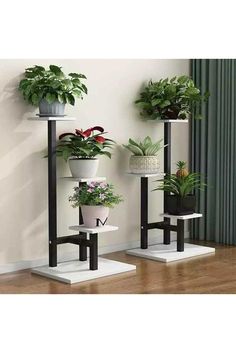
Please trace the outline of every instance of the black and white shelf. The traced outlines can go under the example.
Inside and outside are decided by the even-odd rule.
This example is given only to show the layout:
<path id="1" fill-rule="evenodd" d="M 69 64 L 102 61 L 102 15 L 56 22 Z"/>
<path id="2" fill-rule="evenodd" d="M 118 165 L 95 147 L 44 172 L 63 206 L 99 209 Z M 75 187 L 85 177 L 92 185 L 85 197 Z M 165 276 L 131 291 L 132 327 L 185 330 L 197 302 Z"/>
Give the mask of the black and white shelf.
<path id="1" fill-rule="evenodd" d="M 184 216 L 177 216 L 166 213 L 166 197 L 168 193 L 164 191 L 164 202 L 163 206 L 164 212 L 159 216 L 163 217 L 163 221 L 148 223 L 148 183 L 149 179 L 154 177 L 158 178 L 162 178 L 167 174 L 171 174 L 171 128 L 173 123 L 182 124 L 188 123 L 188 120 L 169 120 L 160 120 L 157 122 L 164 125 L 164 145 L 168 145 L 164 149 L 164 173 L 148 174 L 142 174 L 126 173 L 140 179 L 141 208 L 140 213 L 141 222 L 140 227 L 140 248 L 128 250 L 127 254 L 163 262 L 168 262 L 180 260 L 201 255 L 210 254 L 215 252 L 214 248 L 201 246 L 184 242 L 185 226 L 186 221 L 201 217 L 202 217 L 202 214 L 196 213 Z M 163 230 L 163 244 L 152 245 L 148 246 L 148 231 L 152 229 L 159 229 Z M 177 241 L 171 241 L 171 232 L 176 232 L 177 236 Z M 178 224 L 171 224 L 171 220 L 175 220 Z"/>
<path id="2" fill-rule="evenodd" d="M 136 266 L 98 257 L 98 235 L 105 232 L 117 231 L 119 227 L 108 225 L 92 228 L 87 228 L 83 226 L 81 210 L 79 208 L 79 225 L 69 227 L 69 229 L 75 232 L 75 234 L 57 237 L 57 181 L 56 158 L 56 121 L 73 121 L 77 119 L 75 117 L 64 117 L 35 117 L 29 118 L 29 120 L 41 122 L 47 122 L 48 128 L 48 222 L 49 226 L 48 230 L 49 242 L 49 265 L 44 266 L 33 269 L 32 272 L 36 274 L 54 279 L 63 282 L 71 284 L 122 273 L 136 270 Z M 66 262 L 58 263 L 57 258 L 57 246 L 69 243 L 79 246 L 79 259 Z M 86 183 L 93 181 L 105 181 L 106 177 L 82 178 L 65 177 L 62 179 L 75 182 L 79 184 Z M 89 249 L 89 257 L 86 251 Z"/>

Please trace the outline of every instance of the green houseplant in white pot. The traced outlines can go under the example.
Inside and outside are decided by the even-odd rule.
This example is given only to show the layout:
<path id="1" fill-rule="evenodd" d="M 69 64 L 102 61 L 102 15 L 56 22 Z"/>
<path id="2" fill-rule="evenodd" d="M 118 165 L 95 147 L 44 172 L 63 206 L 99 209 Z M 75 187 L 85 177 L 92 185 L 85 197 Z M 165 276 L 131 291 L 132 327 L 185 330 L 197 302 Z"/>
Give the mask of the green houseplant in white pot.
<path id="1" fill-rule="evenodd" d="M 82 216 L 84 226 L 91 228 L 98 226 L 103 226 L 106 222 L 109 215 L 109 209 L 120 203 L 122 201 L 122 197 L 114 193 L 114 189 L 113 185 L 103 182 L 92 182 L 88 184 L 84 184 L 79 187 L 74 187 L 74 194 L 68 198 L 74 208 L 81 207 Z"/>
<path id="2" fill-rule="evenodd" d="M 160 162 L 157 154 L 161 150 L 162 146 L 162 139 L 154 143 L 148 135 L 143 141 L 139 142 L 135 141 L 130 138 L 127 145 L 122 145 L 132 153 L 129 162 L 129 166 L 131 173 L 139 174 L 148 173 L 152 174 L 158 172 L 160 168 Z"/>
<path id="3" fill-rule="evenodd" d="M 97 156 L 104 155 L 111 158 L 111 153 L 107 150 L 112 147 L 115 142 L 113 140 L 105 138 L 103 135 L 105 134 L 103 127 L 99 126 L 95 126 L 85 130 L 80 129 L 76 129 L 74 133 L 64 133 L 59 136 L 59 140 L 57 146 L 57 155 L 63 158 L 66 162 L 68 161 L 72 176 L 76 178 L 90 178 L 96 176 L 97 171 L 99 163 Z"/>
<path id="4" fill-rule="evenodd" d="M 60 69 L 62 68 L 55 65 L 50 65 L 48 69 L 46 69 L 42 66 L 36 66 L 25 69 L 24 77 L 19 84 L 19 88 L 24 98 L 29 104 L 39 107 L 39 116 L 63 116 L 64 114 L 65 104 L 75 105 L 75 98 L 83 99 L 83 93 L 87 94 L 87 87 L 83 84 L 82 80 L 87 78 L 85 75 L 78 73 L 69 73 L 68 76 Z"/>

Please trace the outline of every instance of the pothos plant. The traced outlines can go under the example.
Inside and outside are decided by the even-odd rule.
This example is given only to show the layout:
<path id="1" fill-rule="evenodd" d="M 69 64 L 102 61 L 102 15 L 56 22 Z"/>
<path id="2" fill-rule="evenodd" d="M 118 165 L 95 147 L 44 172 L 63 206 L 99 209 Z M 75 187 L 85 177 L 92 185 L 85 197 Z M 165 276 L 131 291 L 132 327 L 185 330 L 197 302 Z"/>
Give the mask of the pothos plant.
<path id="1" fill-rule="evenodd" d="M 184 75 L 184 76 L 162 79 L 156 82 L 150 81 L 144 88 L 140 94 L 140 98 L 134 102 L 141 109 L 141 116 L 146 119 L 156 120 L 165 119 L 186 119 L 191 117 L 193 109 L 200 105 L 201 102 L 207 100 L 209 96 L 209 92 L 205 92 L 202 96 L 199 88 L 196 87 L 193 80 L 189 77 Z M 202 118 L 199 114 L 196 118 Z"/>
<path id="2" fill-rule="evenodd" d="M 74 106 L 75 102 L 75 98 L 83 99 L 83 93 L 87 94 L 87 88 L 81 80 L 87 79 L 85 75 L 78 73 L 69 73 L 68 76 L 60 69 L 62 68 L 55 65 L 50 65 L 48 69 L 46 69 L 42 66 L 35 65 L 34 67 L 30 67 L 25 69 L 24 77 L 19 84 L 19 89 L 22 93 L 25 100 L 29 103 L 35 106 L 38 106 L 40 101 L 44 99 L 50 104 L 51 104 L 57 101 L 64 104 L 68 103 Z"/>
<path id="3" fill-rule="evenodd" d="M 103 136 L 107 132 L 104 132 L 104 128 L 100 126 L 95 126 L 85 130 L 80 129 L 76 129 L 74 133 L 64 133 L 59 136 L 59 140 L 57 144 L 57 156 L 62 157 L 66 162 L 69 157 L 82 158 L 93 158 L 99 155 L 104 155 L 111 158 L 111 153 L 106 149 L 111 149 L 116 142 Z"/>

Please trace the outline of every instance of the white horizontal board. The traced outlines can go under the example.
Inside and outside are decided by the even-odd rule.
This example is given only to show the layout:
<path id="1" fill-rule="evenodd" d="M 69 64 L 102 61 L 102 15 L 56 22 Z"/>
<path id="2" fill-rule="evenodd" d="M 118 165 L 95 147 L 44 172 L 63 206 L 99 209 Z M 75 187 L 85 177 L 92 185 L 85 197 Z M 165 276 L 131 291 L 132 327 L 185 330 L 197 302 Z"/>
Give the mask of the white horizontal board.
<path id="1" fill-rule="evenodd" d="M 172 215 L 167 213 L 163 213 L 159 215 L 166 218 L 176 219 L 185 220 L 191 219 L 198 218 L 202 217 L 202 214 L 196 213 L 191 214 L 187 215 Z"/>
<path id="2" fill-rule="evenodd" d="M 148 177 L 146 178 L 153 177 L 161 177 L 161 178 L 165 176 L 165 173 L 151 173 L 147 174 L 149 173 L 140 174 L 136 173 L 126 172 L 127 175 L 141 178 L 142 177 Z"/>
<path id="3" fill-rule="evenodd" d="M 156 120 L 157 123 L 188 123 L 188 119 L 183 119 L 185 120 L 181 119 L 165 119 L 161 120 Z"/>
<path id="4" fill-rule="evenodd" d="M 84 225 L 75 225 L 73 226 L 69 226 L 69 228 L 70 230 L 79 231 L 87 233 L 94 234 L 108 232 L 119 230 L 117 226 L 108 225 L 100 226 L 92 228 L 85 227 Z"/>
<path id="5" fill-rule="evenodd" d="M 31 117 L 27 119 L 29 120 L 42 122 L 45 121 L 75 121 L 76 119 L 76 117 L 68 117 L 64 116 L 66 117 Z"/>
<path id="6" fill-rule="evenodd" d="M 32 270 L 32 273 L 70 284 L 78 283 L 91 280 L 97 279 L 102 277 L 114 275 L 136 270 L 136 266 L 120 262 L 98 257 L 98 270 L 89 270 L 89 260 L 85 261 L 71 261 L 67 262 L 59 263 L 57 267 L 53 267 L 45 266 L 36 268 Z"/>
<path id="7" fill-rule="evenodd" d="M 163 244 L 151 245 L 148 249 L 141 249 L 141 248 L 129 250 L 125 253 L 131 255 L 144 258 L 167 263 L 170 262 L 182 260 L 198 256 L 210 254 L 215 254 L 215 249 L 211 247 L 200 246 L 193 244 L 185 243 L 185 248 L 183 252 L 177 252 L 177 242 L 170 242 L 172 243 L 167 245 Z"/>
<path id="8" fill-rule="evenodd" d="M 87 183 L 95 181 L 95 182 L 106 181 L 106 177 L 100 177 L 86 178 L 82 178 L 66 177 L 60 177 L 60 179 L 64 179 L 68 181 L 77 182 L 85 182 Z"/>

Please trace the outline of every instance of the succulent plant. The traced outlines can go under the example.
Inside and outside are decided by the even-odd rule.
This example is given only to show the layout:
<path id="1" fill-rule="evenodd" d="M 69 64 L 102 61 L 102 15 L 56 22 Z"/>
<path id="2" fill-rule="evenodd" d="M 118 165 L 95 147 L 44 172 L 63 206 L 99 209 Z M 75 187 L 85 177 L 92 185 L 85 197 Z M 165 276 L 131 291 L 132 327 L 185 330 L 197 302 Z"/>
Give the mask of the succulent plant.
<path id="1" fill-rule="evenodd" d="M 150 137 L 148 135 L 143 141 L 139 142 L 137 142 L 129 138 L 128 145 L 122 145 L 136 156 L 156 156 L 159 150 L 163 147 L 162 144 L 163 139 L 160 140 L 154 143 L 152 141 Z"/>

